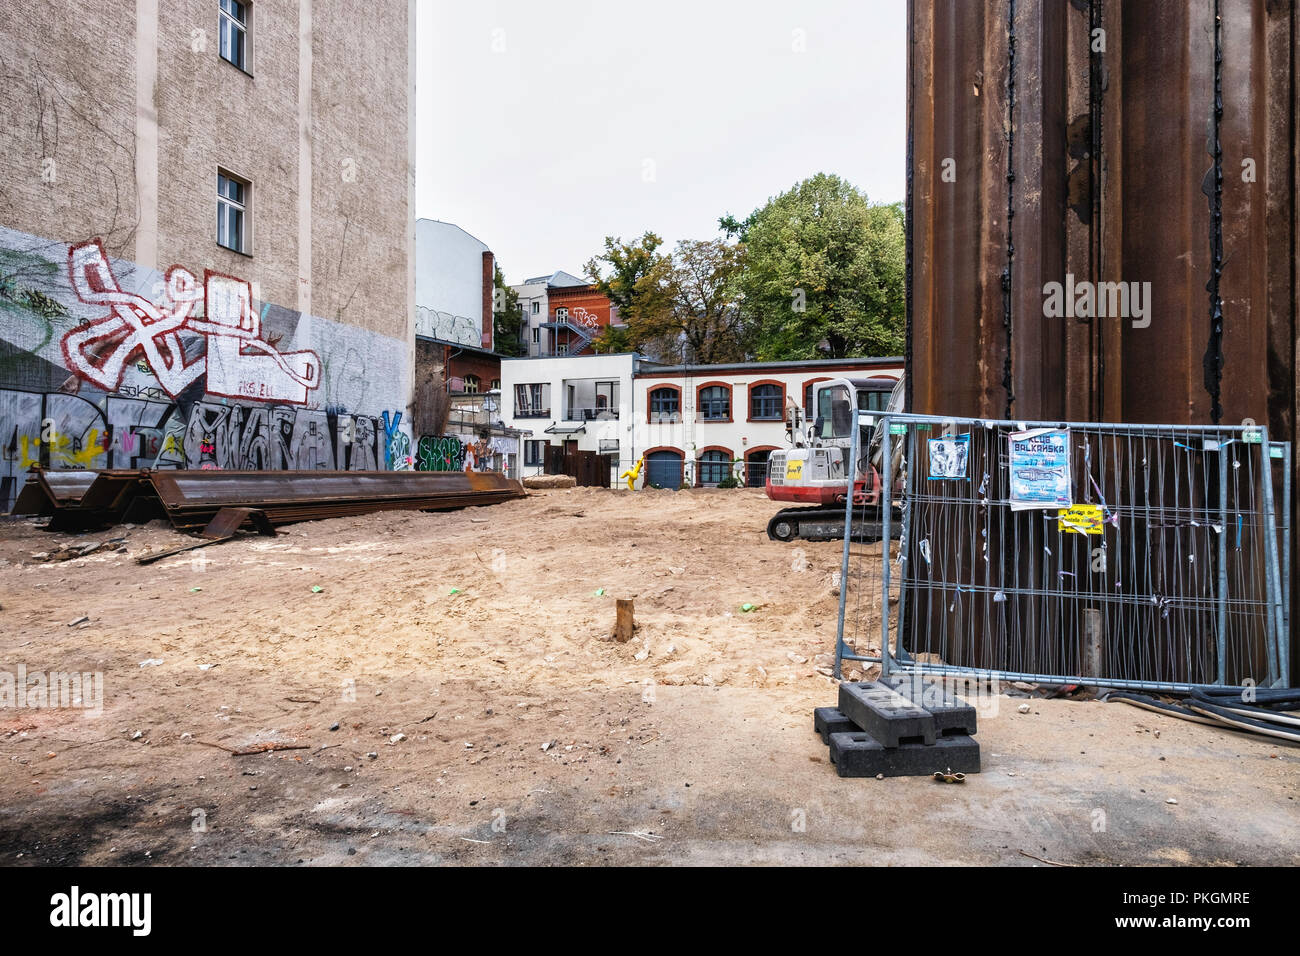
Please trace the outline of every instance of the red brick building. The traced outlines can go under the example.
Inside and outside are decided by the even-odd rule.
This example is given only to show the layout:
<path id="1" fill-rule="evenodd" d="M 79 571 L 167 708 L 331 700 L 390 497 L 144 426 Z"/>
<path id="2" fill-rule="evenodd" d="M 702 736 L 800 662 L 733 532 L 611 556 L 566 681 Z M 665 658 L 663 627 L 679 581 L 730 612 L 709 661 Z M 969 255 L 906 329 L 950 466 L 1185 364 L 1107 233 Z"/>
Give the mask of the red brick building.
<path id="1" fill-rule="evenodd" d="M 551 330 L 555 355 L 577 355 L 589 350 L 590 341 L 610 324 L 620 324 L 616 309 L 606 297 L 591 284 L 571 287 L 554 287 L 548 290 L 548 319 L 540 326 Z"/>

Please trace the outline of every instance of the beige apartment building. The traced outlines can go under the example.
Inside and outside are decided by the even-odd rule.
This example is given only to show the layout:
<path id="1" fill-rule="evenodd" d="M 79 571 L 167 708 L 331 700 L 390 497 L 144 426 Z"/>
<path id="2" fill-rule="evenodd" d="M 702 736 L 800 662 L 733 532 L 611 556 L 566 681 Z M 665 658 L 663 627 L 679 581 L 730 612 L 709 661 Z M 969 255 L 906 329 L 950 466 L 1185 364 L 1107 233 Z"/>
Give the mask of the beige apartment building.
<path id="1" fill-rule="evenodd" d="M 0 481 L 38 463 L 56 467 L 403 467 L 407 459 L 414 356 L 414 0 L 125 0 L 29 0 L 0 20 L 0 127 Z M 58 419 L 56 439 L 38 442 L 41 420 Z"/>

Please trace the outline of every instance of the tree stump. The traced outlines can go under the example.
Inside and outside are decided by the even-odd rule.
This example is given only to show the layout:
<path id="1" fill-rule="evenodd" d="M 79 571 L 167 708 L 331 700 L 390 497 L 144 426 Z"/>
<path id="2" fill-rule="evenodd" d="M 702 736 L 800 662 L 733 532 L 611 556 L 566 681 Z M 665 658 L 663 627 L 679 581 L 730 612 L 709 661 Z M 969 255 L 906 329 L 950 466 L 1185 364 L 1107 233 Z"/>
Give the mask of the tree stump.
<path id="1" fill-rule="evenodd" d="M 616 620 L 612 638 L 620 643 L 627 643 L 632 638 L 635 626 L 634 619 L 634 602 L 630 599 L 616 599 Z"/>

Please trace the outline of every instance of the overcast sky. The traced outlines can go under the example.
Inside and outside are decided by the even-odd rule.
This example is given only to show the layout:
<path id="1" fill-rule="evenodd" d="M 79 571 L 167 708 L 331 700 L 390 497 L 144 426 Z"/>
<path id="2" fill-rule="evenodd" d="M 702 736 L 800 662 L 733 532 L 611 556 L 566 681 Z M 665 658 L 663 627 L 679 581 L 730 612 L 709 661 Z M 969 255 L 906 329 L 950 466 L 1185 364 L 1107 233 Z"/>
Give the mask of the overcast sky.
<path id="1" fill-rule="evenodd" d="M 562 269 L 577 274 L 610 234 L 629 239 L 650 228 L 667 240 L 715 238 L 717 217 L 729 212 L 742 218 L 769 198 L 818 171 L 838 173 L 879 202 L 902 200 L 905 180 L 905 3 L 901 0 L 663 0 L 652 3 L 605 0 L 418 0 L 417 216 L 454 222 L 494 249 L 510 283 Z"/>

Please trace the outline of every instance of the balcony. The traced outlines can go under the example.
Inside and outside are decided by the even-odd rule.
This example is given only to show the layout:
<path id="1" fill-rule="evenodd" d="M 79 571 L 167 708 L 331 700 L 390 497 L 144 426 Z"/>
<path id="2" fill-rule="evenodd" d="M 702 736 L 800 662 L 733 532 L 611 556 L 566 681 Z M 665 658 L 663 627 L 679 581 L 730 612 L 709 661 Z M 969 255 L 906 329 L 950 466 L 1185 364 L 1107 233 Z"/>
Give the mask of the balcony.
<path id="1" fill-rule="evenodd" d="M 518 419 L 547 419 L 551 418 L 551 410 L 549 406 L 543 407 L 521 406 L 516 408 L 514 417 Z"/>
<path id="2" fill-rule="evenodd" d="M 619 402 L 620 384 L 617 380 L 599 379 L 572 379 L 564 381 L 565 409 L 565 420 L 587 422 L 619 420 L 620 415 Z"/>
<path id="3" fill-rule="evenodd" d="M 452 393 L 449 399 L 448 424 L 466 427 L 478 427 L 491 425 L 501 419 L 501 397 L 499 391 L 491 391 L 484 393 Z"/>
<path id="4" fill-rule="evenodd" d="M 567 421 L 594 421 L 619 420 L 619 409 L 600 406 L 601 407 L 582 407 L 569 409 L 565 417 Z"/>

